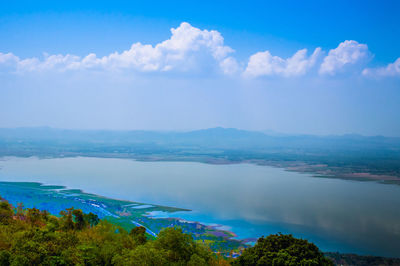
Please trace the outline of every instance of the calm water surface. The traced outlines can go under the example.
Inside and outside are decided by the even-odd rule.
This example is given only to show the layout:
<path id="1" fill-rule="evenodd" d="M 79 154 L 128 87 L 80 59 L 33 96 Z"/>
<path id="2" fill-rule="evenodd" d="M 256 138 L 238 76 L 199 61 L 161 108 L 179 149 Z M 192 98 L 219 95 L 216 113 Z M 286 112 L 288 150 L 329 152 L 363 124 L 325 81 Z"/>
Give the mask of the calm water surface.
<path id="1" fill-rule="evenodd" d="M 85 158 L 84 157 L 55 159 L 19 158 L 4 158 L 0 160 L 0 181 L 21 181 L 42 182 L 48 184 L 64 185 L 71 188 L 79 188 L 85 191 L 114 198 L 192 209 L 190 213 L 176 213 L 171 216 L 215 224 L 220 224 L 237 234 L 239 238 L 254 238 L 278 232 L 289 233 L 311 240 L 325 251 L 337 251 L 400 257 L 400 186 L 375 183 L 319 178 L 275 168 L 247 164 L 225 165 L 215 165 L 187 162 L 141 162 L 123 159 Z"/>

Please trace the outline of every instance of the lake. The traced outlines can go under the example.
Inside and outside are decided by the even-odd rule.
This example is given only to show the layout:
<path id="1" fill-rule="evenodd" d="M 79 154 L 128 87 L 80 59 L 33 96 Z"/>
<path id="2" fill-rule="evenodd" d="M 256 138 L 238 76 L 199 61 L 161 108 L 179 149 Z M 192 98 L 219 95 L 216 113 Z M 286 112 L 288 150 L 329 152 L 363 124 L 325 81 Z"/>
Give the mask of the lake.
<path id="1" fill-rule="evenodd" d="M 290 233 L 314 242 L 324 251 L 335 251 L 396 257 L 400 257 L 400 186 L 377 183 L 313 177 L 311 175 L 285 171 L 283 169 L 247 164 L 216 165 L 190 162 L 143 162 L 125 159 L 91 158 L 81 157 L 48 159 L 8 157 L 0 159 L 0 181 L 26 181 L 57 185 L 62 185 L 113 198 L 191 209 L 192 212 L 173 213 L 169 216 L 198 221 L 208 224 L 216 224 L 237 234 L 237 238 L 255 238 L 277 232 Z M 153 215 L 163 217 L 166 213 L 153 213 Z"/>

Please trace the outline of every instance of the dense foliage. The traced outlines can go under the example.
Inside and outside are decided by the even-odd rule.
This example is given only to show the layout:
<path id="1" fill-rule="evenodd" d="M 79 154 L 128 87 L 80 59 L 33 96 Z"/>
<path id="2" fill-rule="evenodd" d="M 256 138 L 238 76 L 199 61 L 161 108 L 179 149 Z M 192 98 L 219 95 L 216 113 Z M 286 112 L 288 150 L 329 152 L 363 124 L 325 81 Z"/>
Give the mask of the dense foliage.
<path id="1" fill-rule="evenodd" d="M 51 215 L 46 211 L 39 210 L 35 208 L 24 209 L 22 203 L 15 208 L 0 197 L 0 265 L 197 265 L 228 265 L 232 263 L 236 265 L 331 265 L 330 261 L 325 258 L 316 246 L 305 241 L 285 235 L 273 235 L 266 238 L 260 238 L 254 247 L 246 249 L 238 259 L 230 260 L 217 255 L 205 246 L 194 241 L 190 235 L 182 233 L 181 228 L 166 228 L 161 231 L 155 240 L 149 240 L 146 236 L 146 231 L 144 227 L 135 227 L 129 233 L 121 227 L 105 220 L 101 220 L 93 213 L 85 214 L 81 210 L 70 208 L 61 212 L 59 217 Z"/>
<path id="2" fill-rule="evenodd" d="M 331 261 L 323 256 L 322 252 L 314 244 L 310 243 L 306 240 L 295 238 L 291 235 L 275 234 L 277 235 L 271 235 L 265 238 L 263 237 L 259 238 L 255 246 L 247 249 L 243 253 L 234 263 L 234 265 L 332 265 Z"/>
<path id="3" fill-rule="evenodd" d="M 165 228 L 154 241 L 147 241 L 144 227 L 136 227 L 129 232 L 118 226 L 110 223 L 105 220 L 100 220 L 93 213 L 85 214 L 80 210 L 71 208 L 61 212 L 60 217 L 52 216 L 48 212 L 39 210 L 35 208 L 25 210 L 21 204 L 15 209 L 7 202 L 3 200 L 0 204 L 0 265 L 131 265 L 227 265 L 228 263 L 225 259 L 218 257 L 207 248 L 194 242 L 190 235 L 183 234 L 179 228 Z"/>

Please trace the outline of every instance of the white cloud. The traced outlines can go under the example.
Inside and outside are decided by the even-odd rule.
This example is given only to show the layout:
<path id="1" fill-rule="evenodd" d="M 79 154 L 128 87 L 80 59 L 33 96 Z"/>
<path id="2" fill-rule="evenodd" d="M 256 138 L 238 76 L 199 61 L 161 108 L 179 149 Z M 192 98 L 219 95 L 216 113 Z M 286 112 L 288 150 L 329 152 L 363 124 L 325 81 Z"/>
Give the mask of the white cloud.
<path id="1" fill-rule="evenodd" d="M 277 75 L 286 77 L 295 76 L 300 76 L 306 74 L 307 71 L 314 66 L 318 58 L 321 53 L 321 48 L 316 48 L 311 56 L 307 57 L 307 49 L 303 49 L 298 51 L 291 57 L 286 59 L 276 56 L 272 56 L 269 51 L 259 52 L 251 56 L 246 69 L 244 75 L 248 77 L 268 76 Z"/>
<path id="2" fill-rule="evenodd" d="M 14 54 L 10 53 L 5 54 L 0 52 L 0 69 L 3 68 L 16 68 L 20 59 L 16 56 Z"/>
<path id="3" fill-rule="evenodd" d="M 368 68 L 363 70 L 362 74 L 366 76 L 382 77 L 386 77 L 390 76 L 392 77 L 396 76 L 400 77 L 400 58 L 396 58 L 398 59 L 394 62 L 389 64 L 385 67 L 372 68 Z"/>
<path id="4" fill-rule="evenodd" d="M 104 57 L 99 58 L 92 53 L 82 58 L 74 55 L 46 55 L 42 61 L 37 58 L 30 58 L 22 60 L 12 54 L 0 54 L 0 65 L 15 68 L 16 71 L 31 71 L 54 70 L 64 71 L 73 69 L 77 70 L 82 69 L 132 69 L 138 71 L 148 72 L 157 71 L 189 71 L 198 68 L 198 65 L 208 59 L 207 63 L 216 65 L 221 67 L 221 71 L 225 73 L 231 73 L 237 70 L 237 64 L 234 58 L 228 56 L 235 51 L 231 48 L 224 45 L 224 40 L 221 34 L 217 31 L 201 30 L 190 25 L 189 23 L 183 22 L 179 27 L 171 29 L 172 34 L 170 38 L 154 46 L 138 42 L 133 44 L 130 49 L 120 53 L 116 52 Z"/>
<path id="5" fill-rule="evenodd" d="M 224 74 L 231 75 L 235 74 L 235 73 L 239 72 L 240 68 L 238 63 L 235 58 L 231 57 L 228 57 L 226 58 L 219 63 L 220 67 L 224 73 Z"/>
<path id="6" fill-rule="evenodd" d="M 198 29 L 185 22 L 175 29 L 171 29 L 172 37 L 154 46 L 137 43 L 133 44 L 130 50 L 125 51 L 121 53 L 115 53 L 101 59 L 103 65 L 107 65 L 113 67 L 133 68 L 142 71 L 166 71 L 175 70 L 186 71 L 197 67 L 197 64 L 201 62 L 205 58 L 210 57 L 214 59 L 218 64 L 224 61 L 234 50 L 229 47 L 224 45 L 224 40 L 221 34 L 217 31 L 211 30 L 212 31 Z"/>
<path id="7" fill-rule="evenodd" d="M 91 53 L 83 57 L 70 54 L 45 55 L 40 59 L 35 57 L 22 59 L 12 53 L 0 53 L 0 72 L 15 72 L 22 73 L 36 71 L 76 71 L 85 70 L 110 71 L 124 69 L 128 71 L 147 72 L 211 73 L 215 71 L 228 75 L 242 74 L 242 76 L 250 78 L 264 76 L 276 76 L 285 77 L 302 76 L 314 70 L 319 69 L 319 74 L 334 75 L 338 73 L 353 71 L 355 67 L 360 67 L 370 59 L 371 55 L 366 44 L 361 44 L 353 40 L 346 40 L 333 49 L 324 57 L 321 48 L 316 48 L 312 54 L 308 55 L 307 49 L 298 50 L 295 54 L 288 58 L 282 58 L 271 54 L 268 50 L 251 55 L 246 65 L 242 62 L 238 62 L 231 54 L 235 51 L 224 43 L 224 39 L 219 31 L 211 30 L 202 30 L 192 26 L 184 21 L 176 28 L 172 28 L 170 38 L 155 45 L 143 44 L 139 42 L 135 43 L 127 50 L 120 52 L 115 52 L 99 58 L 96 54 Z M 365 76 L 400 76 L 400 57 L 395 62 L 380 68 L 367 68 L 361 73 Z"/>
<path id="8" fill-rule="evenodd" d="M 328 54 L 324 59 L 319 71 L 320 74 L 326 74 L 333 75 L 341 71 L 346 67 L 353 66 L 367 61 L 371 57 L 370 53 L 366 44 L 361 44 L 356 41 L 352 40 L 347 40 L 341 43 L 340 43 L 338 47 L 330 50 Z"/>

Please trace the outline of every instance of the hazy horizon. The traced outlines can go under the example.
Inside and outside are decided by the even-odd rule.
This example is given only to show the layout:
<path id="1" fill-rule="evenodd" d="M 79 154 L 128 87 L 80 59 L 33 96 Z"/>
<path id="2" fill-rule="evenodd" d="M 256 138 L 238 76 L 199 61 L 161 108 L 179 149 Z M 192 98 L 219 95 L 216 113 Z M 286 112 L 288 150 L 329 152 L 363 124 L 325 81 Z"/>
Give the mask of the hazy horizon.
<path id="1" fill-rule="evenodd" d="M 124 132 L 140 132 L 169 133 L 187 133 L 199 131 L 204 131 L 217 129 L 228 130 L 233 130 L 249 132 L 262 133 L 268 136 L 304 136 L 327 137 L 344 137 L 349 136 L 372 137 L 400 138 L 400 136 L 380 135 L 381 134 L 373 135 L 367 135 L 355 133 L 331 134 L 320 134 L 294 133 L 279 132 L 277 131 L 267 129 L 265 130 L 250 130 L 241 128 L 225 127 L 215 126 L 217 127 L 204 128 L 182 129 L 177 130 L 159 129 L 117 129 L 95 128 L 89 128 L 85 129 L 77 128 L 64 128 L 45 126 L 40 126 L 26 127 L 23 126 L 19 127 L 0 127 L 0 130 L 8 130 L 29 129 L 27 130 L 41 129 L 75 131 L 93 131 Z"/>

